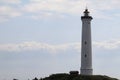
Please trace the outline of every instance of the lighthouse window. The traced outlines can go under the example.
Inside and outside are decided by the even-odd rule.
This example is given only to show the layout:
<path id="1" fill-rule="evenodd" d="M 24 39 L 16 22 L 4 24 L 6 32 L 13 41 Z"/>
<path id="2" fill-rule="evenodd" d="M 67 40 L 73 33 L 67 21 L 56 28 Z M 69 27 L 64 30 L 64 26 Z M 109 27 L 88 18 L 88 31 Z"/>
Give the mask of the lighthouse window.
<path id="1" fill-rule="evenodd" d="M 87 57 L 86 53 L 85 55 L 85 59 Z"/>
<path id="2" fill-rule="evenodd" d="M 87 44 L 86 40 L 85 42 L 85 46 Z"/>

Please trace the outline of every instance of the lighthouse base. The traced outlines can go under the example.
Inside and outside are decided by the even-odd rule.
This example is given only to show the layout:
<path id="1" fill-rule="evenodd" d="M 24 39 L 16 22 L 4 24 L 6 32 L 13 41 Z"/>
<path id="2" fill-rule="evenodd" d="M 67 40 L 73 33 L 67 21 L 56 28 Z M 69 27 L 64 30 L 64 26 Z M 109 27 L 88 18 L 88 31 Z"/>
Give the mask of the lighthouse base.
<path id="1" fill-rule="evenodd" d="M 93 73 L 93 69 L 81 69 L 81 75 L 92 75 Z"/>

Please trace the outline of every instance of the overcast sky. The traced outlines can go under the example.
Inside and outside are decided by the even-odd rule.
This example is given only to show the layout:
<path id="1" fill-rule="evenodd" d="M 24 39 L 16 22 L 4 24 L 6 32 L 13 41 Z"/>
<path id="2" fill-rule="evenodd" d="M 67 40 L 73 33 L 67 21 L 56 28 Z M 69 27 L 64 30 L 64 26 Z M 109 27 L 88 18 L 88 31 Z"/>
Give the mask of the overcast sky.
<path id="1" fill-rule="evenodd" d="M 93 18 L 92 23 L 92 42 L 93 66 L 94 74 L 108 75 L 108 76 L 120 78 L 120 22 L 120 0 L 0 0 L 0 80 L 11 80 L 14 78 L 21 80 L 33 79 L 35 77 L 39 77 L 37 78 L 48 76 L 54 73 L 67 73 L 71 70 L 80 70 L 80 66 L 81 60 L 80 62 L 81 42 L 81 33 L 82 23 L 80 18 L 83 14 L 83 12 L 87 6 L 90 12 L 90 14 Z"/>

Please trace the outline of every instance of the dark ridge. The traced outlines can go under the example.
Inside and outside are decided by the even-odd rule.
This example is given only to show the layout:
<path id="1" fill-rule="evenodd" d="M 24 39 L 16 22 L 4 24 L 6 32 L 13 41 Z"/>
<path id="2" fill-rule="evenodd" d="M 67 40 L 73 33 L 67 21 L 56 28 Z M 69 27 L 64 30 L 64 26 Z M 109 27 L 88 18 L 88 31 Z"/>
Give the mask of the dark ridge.
<path id="1" fill-rule="evenodd" d="M 42 78 L 39 80 L 117 80 L 119 79 L 109 77 L 104 75 L 92 75 L 88 76 L 82 75 L 73 75 L 65 73 L 62 73 L 58 74 L 53 74 L 48 77 Z"/>

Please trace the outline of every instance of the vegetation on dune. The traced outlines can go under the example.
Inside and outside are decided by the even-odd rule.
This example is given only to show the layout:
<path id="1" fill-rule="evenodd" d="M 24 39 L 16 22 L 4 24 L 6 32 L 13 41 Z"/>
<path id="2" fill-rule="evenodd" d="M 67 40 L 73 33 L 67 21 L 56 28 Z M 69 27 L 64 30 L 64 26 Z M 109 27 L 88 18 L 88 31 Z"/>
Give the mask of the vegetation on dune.
<path id="1" fill-rule="evenodd" d="M 81 75 L 73 75 L 62 73 L 64 74 L 54 74 L 49 76 L 49 77 L 42 78 L 39 80 L 117 80 L 119 79 L 108 77 L 109 76 L 96 75 L 87 76 Z"/>
<path id="2" fill-rule="evenodd" d="M 87 76 L 83 75 L 76 74 L 76 71 L 74 74 L 74 71 L 71 75 L 71 73 L 69 74 L 63 73 L 57 74 L 53 74 L 48 77 L 38 79 L 36 76 L 34 79 L 31 80 L 117 80 L 119 79 L 109 77 L 104 75 L 88 75 L 90 76 L 85 75 Z M 19 80 L 17 79 L 12 79 L 15 80 Z M 29 78 L 28 80 L 30 80 Z"/>

